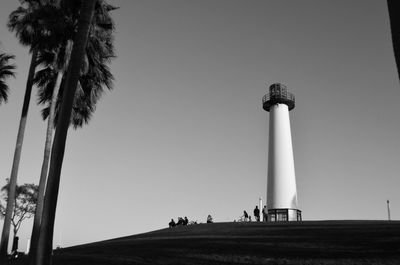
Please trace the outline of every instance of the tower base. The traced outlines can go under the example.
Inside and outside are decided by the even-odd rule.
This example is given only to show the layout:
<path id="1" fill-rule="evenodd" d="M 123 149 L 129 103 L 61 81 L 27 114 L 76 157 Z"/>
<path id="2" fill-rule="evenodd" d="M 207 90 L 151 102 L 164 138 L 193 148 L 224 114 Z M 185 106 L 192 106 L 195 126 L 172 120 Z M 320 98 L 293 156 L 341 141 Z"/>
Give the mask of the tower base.
<path id="1" fill-rule="evenodd" d="M 297 209 L 290 209 L 284 208 L 286 209 L 268 209 L 268 220 L 269 222 L 286 221 L 302 221 L 302 218 L 301 211 Z"/>

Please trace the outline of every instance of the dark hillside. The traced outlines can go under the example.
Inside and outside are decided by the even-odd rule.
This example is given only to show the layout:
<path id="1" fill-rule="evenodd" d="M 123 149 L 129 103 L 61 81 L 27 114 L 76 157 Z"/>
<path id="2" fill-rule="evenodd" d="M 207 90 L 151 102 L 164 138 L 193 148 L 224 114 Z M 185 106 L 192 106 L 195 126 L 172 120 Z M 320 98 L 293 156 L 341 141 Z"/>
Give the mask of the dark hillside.
<path id="1" fill-rule="evenodd" d="M 310 264 L 400 264 L 400 221 L 306 221 L 298 223 L 226 223 L 204 224 L 160 230 L 148 233 L 72 247 L 56 251 L 54 265 L 63 264 L 164 264 Z"/>

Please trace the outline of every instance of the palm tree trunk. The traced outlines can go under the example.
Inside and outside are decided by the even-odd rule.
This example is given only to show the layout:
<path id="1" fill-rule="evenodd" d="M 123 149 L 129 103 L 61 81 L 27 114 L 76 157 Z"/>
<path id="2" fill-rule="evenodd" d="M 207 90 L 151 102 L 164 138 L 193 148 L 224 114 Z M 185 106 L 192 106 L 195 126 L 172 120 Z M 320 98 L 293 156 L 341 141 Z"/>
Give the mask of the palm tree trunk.
<path id="1" fill-rule="evenodd" d="M 54 226 L 61 170 L 65 149 L 66 138 L 70 120 L 73 102 L 87 41 L 90 26 L 94 11 L 95 4 L 97 0 L 86 0 L 81 2 L 81 6 L 78 30 L 74 40 L 74 44 L 68 69 L 66 78 L 66 82 L 56 128 L 55 136 L 53 145 L 49 172 L 46 189 L 42 220 L 37 251 L 37 265 L 51 265 Z"/>
<path id="2" fill-rule="evenodd" d="M 398 15 L 399 9 L 399 5 L 400 7 L 398 0 L 387 0 L 389 15 L 391 30 L 393 47 L 394 51 L 395 59 L 397 67 L 397 71 L 400 79 L 400 19 Z"/>
<path id="3" fill-rule="evenodd" d="M 43 209 L 43 205 L 46 182 L 50 157 L 50 153 L 52 145 L 52 141 L 54 124 L 54 118 L 55 108 L 62 79 L 64 71 L 60 70 L 57 75 L 56 83 L 53 89 L 52 95 L 52 99 L 50 105 L 50 110 L 48 118 L 48 122 L 46 134 L 46 138 L 44 152 L 44 156 L 42 165 L 40 178 L 39 185 L 38 196 L 35 213 L 33 227 L 32 231 L 30 248 L 29 253 L 29 264 L 34 265 L 36 257 L 36 251 L 39 237 L 40 227 Z"/>
<path id="4" fill-rule="evenodd" d="M 4 221 L 1 240 L 0 245 L 0 260 L 6 258 L 8 251 L 8 246 L 10 231 L 11 218 L 14 206 L 14 200 L 9 198 L 15 198 L 16 187 L 18 171 L 22 148 L 23 141 L 29 107 L 30 100 L 33 83 L 33 79 L 35 71 L 37 54 L 38 52 L 36 48 L 32 51 L 32 56 L 28 76 L 25 93 L 21 117 L 18 131 L 16 144 L 11 174 L 10 179 L 7 204 L 6 213 Z"/>

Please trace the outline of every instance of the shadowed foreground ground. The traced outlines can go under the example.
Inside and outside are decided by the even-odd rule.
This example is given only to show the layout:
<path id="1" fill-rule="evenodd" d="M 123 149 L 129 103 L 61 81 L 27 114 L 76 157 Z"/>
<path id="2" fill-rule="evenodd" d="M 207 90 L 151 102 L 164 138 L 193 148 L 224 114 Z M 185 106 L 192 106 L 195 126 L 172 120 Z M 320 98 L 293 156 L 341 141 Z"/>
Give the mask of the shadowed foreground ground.
<path id="1" fill-rule="evenodd" d="M 84 245 L 62 249 L 55 252 L 54 265 L 72 264 L 76 265 L 105 264 L 117 265 L 121 264 L 183 264 L 187 265 L 194 264 L 394 264 L 400 264 L 400 221 L 307 221 L 299 223 L 226 223 L 204 224 L 168 229 Z"/>

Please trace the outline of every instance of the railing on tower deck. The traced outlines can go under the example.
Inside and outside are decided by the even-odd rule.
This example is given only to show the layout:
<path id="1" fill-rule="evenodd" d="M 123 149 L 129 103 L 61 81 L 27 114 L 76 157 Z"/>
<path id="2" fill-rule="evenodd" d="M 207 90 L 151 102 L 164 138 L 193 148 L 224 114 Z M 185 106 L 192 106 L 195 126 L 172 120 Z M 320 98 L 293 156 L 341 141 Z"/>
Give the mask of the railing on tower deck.
<path id="1" fill-rule="evenodd" d="M 262 98 L 263 106 L 263 108 L 267 111 L 269 111 L 270 107 L 275 104 L 280 103 L 282 103 L 288 105 L 289 109 L 290 110 L 294 108 L 295 104 L 295 97 L 293 93 L 289 92 L 285 85 L 275 85 L 275 84 L 270 87 L 270 91 Z"/>

